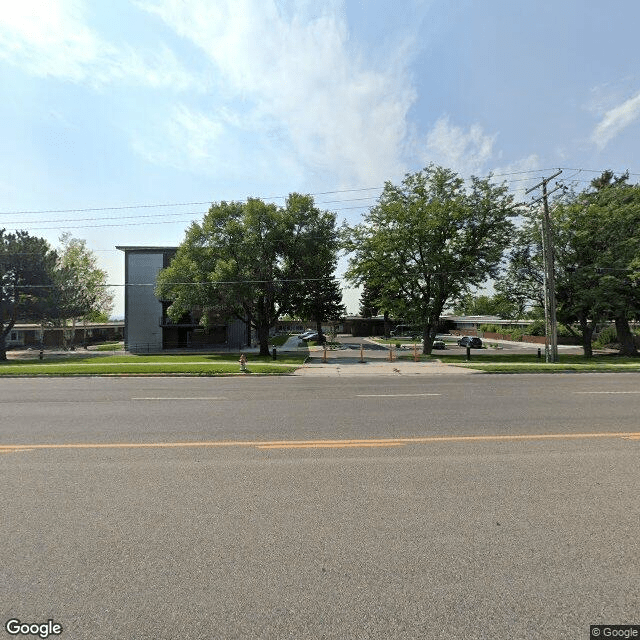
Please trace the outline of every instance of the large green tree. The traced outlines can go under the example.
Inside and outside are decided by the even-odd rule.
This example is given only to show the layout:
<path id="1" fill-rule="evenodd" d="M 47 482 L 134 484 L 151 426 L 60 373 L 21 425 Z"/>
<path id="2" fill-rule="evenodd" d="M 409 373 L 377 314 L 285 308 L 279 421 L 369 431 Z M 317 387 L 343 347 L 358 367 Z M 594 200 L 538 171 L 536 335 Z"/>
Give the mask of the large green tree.
<path id="1" fill-rule="evenodd" d="M 213 203 L 202 222 L 191 225 L 171 264 L 159 274 L 156 292 L 160 298 L 173 301 L 167 313 L 176 320 L 196 307 L 201 309 L 204 322 L 212 313 L 224 318 L 239 317 L 256 330 L 261 355 L 268 355 L 269 330 L 283 314 L 297 315 L 325 313 L 322 309 L 317 313 L 313 307 L 314 300 L 326 300 L 327 293 L 312 283 L 331 280 L 332 235 L 329 230 L 335 226 L 335 218 L 317 210 L 311 197 L 292 193 L 284 208 L 251 198 L 245 202 Z"/>
<path id="2" fill-rule="evenodd" d="M 423 349 L 426 354 L 431 352 L 440 317 L 447 302 L 458 298 L 471 287 L 476 287 L 497 274 L 502 257 L 512 232 L 513 200 L 505 185 L 496 185 L 489 179 L 472 178 L 468 187 L 460 176 L 448 169 L 431 165 L 420 172 L 408 174 L 399 186 L 387 181 L 377 204 L 365 217 L 364 223 L 345 230 L 345 248 L 352 253 L 348 274 L 349 279 L 356 284 L 368 283 L 381 288 L 380 304 L 408 322 L 423 327 Z"/>
<path id="3" fill-rule="evenodd" d="M 85 240 L 74 238 L 69 234 L 63 234 L 60 238 L 61 246 L 54 279 L 58 285 L 57 302 L 59 320 L 64 324 L 71 319 L 74 330 L 78 320 L 85 321 L 94 321 L 108 316 L 113 308 L 113 296 L 107 287 L 107 272 L 99 268 L 95 254 L 87 248 Z M 75 330 L 73 334 L 75 339 Z"/>
<path id="4" fill-rule="evenodd" d="M 57 256 L 45 239 L 30 236 L 25 230 L 9 234 L 0 229 L 0 360 L 6 360 L 6 337 L 17 322 L 41 322 L 53 315 L 56 288 L 54 274 Z"/>
<path id="5" fill-rule="evenodd" d="M 469 293 L 463 295 L 454 305 L 453 310 L 456 315 L 494 315 L 504 319 L 517 319 L 523 316 L 524 312 L 523 308 L 503 293 L 498 292 L 493 295 L 489 295 L 483 294 L 473 295 Z"/>
<path id="6" fill-rule="evenodd" d="M 589 358 L 592 354 L 592 336 L 598 324 L 605 321 L 615 321 L 622 354 L 636 354 L 636 349 L 628 321 L 640 316 L 640 293 L 637 280 L 633 278 L 634 261 L 640 253 L 640 187 L 627 184 L 628 175 L 616 177 L 610 172 L 606 172 L 593 182 L 591 188 L 579 193 L 569 193 L 552 206 L 552 221 L 554 244 L 557 315 L 559 321 L 569 327 L 576 325 L 581 336 L 584 353 Z M 497 285 L 498 289 L 514 299 L 525 300 L 541 309 L 544 303 L 542 247 L 540 229 L 540 212 L 532 211 L 527 216 L 516 237 L 505 275 Z"/>
<path id="7" fill-rule="evenodd" d="M 337 320 L 346 313 L 342 300 L 342 292 L 340 284 L 335 276 L 340 243 L 335 213 L 318 209 L 310 195 L 291 194 L 286 201 L 286 218 L 292 229 L 292 237 L 285 253 L 286 271 L 298 281 L 288 289 L 290 295 L 287 305 L 290 313 L 315 323 L 319 341 L 323 342 L 322 323 L 326 321 Z"/>

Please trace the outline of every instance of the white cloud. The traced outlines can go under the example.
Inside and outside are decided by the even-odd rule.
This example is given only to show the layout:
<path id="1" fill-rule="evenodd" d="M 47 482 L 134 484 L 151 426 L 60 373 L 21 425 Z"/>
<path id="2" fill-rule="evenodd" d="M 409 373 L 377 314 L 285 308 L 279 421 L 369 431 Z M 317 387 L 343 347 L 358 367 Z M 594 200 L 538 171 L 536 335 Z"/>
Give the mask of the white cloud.
<path id="1" fill-rule="evenodd" d="M 515 194 L 516 201 L 524 202 L 531 198 L 527 196 L 526 191 L 543 177 L 539 172 L 541 166 L 540 159 L 537 154 L 531 154 L 526 157 L 496 168 L 493 172 L 494 178 L 494 182 L 499 183 L 506 181 L 510 183 L 511 191 Z"/>
<path id="2" fill-rule="evenodd" d="M 493 148 L 498 134 L 489 135 L 484 133 L 483 129 L 479 124 L 474 124 L 466 131 L 461 127 L 451 124 L 449 116 L 443 116 L 437 120 L 435 124 L 426 137 L 426 147 L 421 154 L 424 163 L 433 162 L 451 168 L 463 176 L 480 175 L 484 172 L 487 164 L 493 157 Z"/>
<path id="3" fill-rule="evenodd" d="M 154 134 L 146 136 L 138 135 L 134 141 L 135 150 L 152 162 L 171 166 L 181 169 L 196 169 L 199 165 L 206 164 L 213 157 L 217 145 L 225 130 L 224 125 L 202 113 L 194 111 L 183 105 L 177 105 L 171 114 L 162 125 L 163 136 L 157 136 L 157 127 L 153 128 Z"/>
<path id="4" fill-rule="evenodd" d="M 137 4 L 161 18 L 181 36 L 191 41 L 205 53 L 218 70 L 221 90 L 212 100 L 214 108 L 236 111 L 238 102 L 242 104 L 241 127 L 259 138 L 268 130 L 274 151 L 304 166 L 310 172 L 325 175 L 333 181 L 351 186 L 379 184 L 383 180 L 400 175 L 404 170 L 401 154 L 407 131 L 407 113 L 416 96 L 399 57 L 389 56 L 386 69 L 374 69 L 351 44 L 340 3 L 333 1 L 318 3 L 289 3 L 286 8 L 274 0 L 194 0 L 188 3 L 176 0 Z"/>
<path id="5" fill-rule="evenodd" d="M 84 0 L 15 0 L 4 3 L 0 15 L 0 58 L 38 77 L 54 77 L 74 82 L 85 82 L 95 87 L 100 87 L 115 81 L 134 83 L 152 87 L 165 86 L 183 90 L 195 84 L 193 78 L 181 66 L 171 51 L 167 48 L 141 53 L 130 47 L 118 48 L 103 39 L 86 25 L 86 8 Z"/>
<path id="6" fill-rule="evenodd" d="M 621 104 L 612 108 L 605 112 L 602 119 L 593 132 L 591 139 L 601 150 L 607 145 L 609 141 L 621 132 L 625 128 L 640 117 L 640 92 L 638 94 L 628 99 Z"/>

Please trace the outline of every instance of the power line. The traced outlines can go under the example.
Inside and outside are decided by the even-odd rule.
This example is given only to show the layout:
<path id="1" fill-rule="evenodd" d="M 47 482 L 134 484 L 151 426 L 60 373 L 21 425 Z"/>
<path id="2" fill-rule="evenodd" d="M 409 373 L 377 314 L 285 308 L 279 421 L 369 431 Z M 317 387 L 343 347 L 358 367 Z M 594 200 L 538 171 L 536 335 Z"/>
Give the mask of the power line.
<path id="1" fill-rule="evenodd" d="M 112 211 L 145 208 L 173 207 L 184 206 L 196 206 L 211 205 L 213 201 L 202 201 L 198 202 L 187 202 L 143 204 L 101 207 L 62 209 L 23 210 L 7 211 L 1 211 L 0 215 L 37 215 L 45 213 L 78 213 L 96 211 Z M 342 189 L 310 193 L 305 195 L 317 196 L 344 193 L 354 193 L 368 191 L 383 190 L 383 186 Z M 490 177 L 500 177 L 525 174 L 530 173 L 542 173 L 553 169 L 533 169 L 507 172 L 498 174 L 488 174 L 482 177 L 486 179 Z M 267 201 L 271 200 L 288 198 L 290 194 L 285 196 L 281 195 L 267 196 L 250 196 L 250 198 L 259 198 Z M 228 201 L 236 201 L 233 198 Z"/>
<path id="2" fill-rule="evenodd" d="M 131 219 L 154 218 L 183 216 L 190 215 L 201 216 L 206 214 L 206 211 L 184 211 L 173 213 L 160 213 L 144 215 L 94 217 L 57 219 L 43 220 L 11 221 L 7 221 L 3 223 L 8 225 L 17 224 L 21 224 L 73 222 L 105 220 L 124 220 Z M 326 204 L 343 203 L 370 200 L 375 199 L 371 195 L 370 197 L 345 199 L 319 202 L 314 204 Z"/>
<path id="3" fill-rule="evenodd" d="M 186 206 L 196 206 L 211 205 L 213 201 L 204 201 L 202 202 L 164 203 L 149 204 L 127 205 L 120 206 L 102 207 L 67 209 L 31 210 L 0 212 L 0 215 L 20 215 L 50 213 L 73 213 L 95 211 L 121 210 L 143 208 L 169 207 Z M 318 195 L 327 195 L 337 193 L 362 192 L 362 191 L 381 190 L 382 186 L 365 188 L 337 190 L 305 194 L 313 196 Z M 259 198 L 264 200 L 285 199 L 290 196 L 249 196 L 249 198 Z M 230 202 L 237 200 L 229 200 Z"/>
<path id="4" fill-rule="evenodd" d="M 57 230 L 70 229 L 93 228 L 115 227 L 128 226 L 143 226 L 148 225 L 171 224 L 182 222 L 193 222 L 194 218 L 184 218 L 184 219 L 165 221 L 145 222 L 134 222 L 118 223 L 91 225 L 64 225 L 62 226 L 34 227 L 30 225 L 39 223 L 36 221 L 28 222 L 23 224 L 30 230 Z M 360 209 L 369 209 L 368 205 L 338 208 L 333 210 L 340 211 Z M 174 214 L 172 215 L 189 215 L 188 214 Z M 205 215 L 202 213 L 198 213 L 194 215 Z M 121 219 L 119 218 L 106 218 L 109 219 Z M 137 215 L 132 218 L 139 218 Z"/>
<path id="5" fill-rule="evenodd" d="M 9 221 L 2 224 L 23 228 L 27 227 L 31 230 L 55 230 L 93 228 L 102 228 L 120 226 L 143 226 L 149 224 L 168 224 L 190 222 L 193 218 L 180 218 L 180 216 L 204 216 L 206 211 L 182 211 L 170 213 L 155 213 L 147 215 L 115 216 L 94 216 L 82 218 L 53 219 L 49 220 Z M 194 205 L 210 205 L 210 202 L 185 202 L 181 203 L 165 203 L 130 205 L 115 207 L 103 207 L 70 209 L 10 212 L 0 212 L 0 215 L 18 215 L 50 213 L 72 213 L 129 210 L 142 208 L 171 207 Z M 167 221 L 108 224 L 97 224 L 77 225 L 76 222 L 110 220 L 136 220 L 164 218 L 168 217 L 180 219 Z M 376 190 L 380 191 L 384 187 L 366 187 L 368 188 L 346 189 L 321 192 L 308 194 L 313 196 L 344 193 L 353 193 Z M 321 205 L 336 204 L 360 201 L 373 200 L 378 196 L 370 196 L 315 202 L 316 206 Z M 537 174 L 548 170 L 542 169 L 515 171 L 498 174 L 488 174 L 484 179 L 529 174 Z M 583 172 L 602 173 L 601 171 L 590 169 L 574 169 L 564 168 L 568 171 L 575 171 L 574 175 L 564 181 L 568 181 Z M 535 180 L 536 176 L 531 176 L 516 178 L 503 181 L 511 184 Z M 349 207 L 333 207 L 332 211 L 345 211 L 371 208 L 366 205 Z M 289 196 L 273 196 L 263 199 L 272 199 L 285 198 Z M 590 183 L 590 180 L 577 180 L 572 182 L 585 183 Z M 57 226 L 35 226 L 49 223 Z M 629 173 L 630 176 L 640 176 L 636 173 Z M 63 225 L 55 223 L 72 223 Z"/>

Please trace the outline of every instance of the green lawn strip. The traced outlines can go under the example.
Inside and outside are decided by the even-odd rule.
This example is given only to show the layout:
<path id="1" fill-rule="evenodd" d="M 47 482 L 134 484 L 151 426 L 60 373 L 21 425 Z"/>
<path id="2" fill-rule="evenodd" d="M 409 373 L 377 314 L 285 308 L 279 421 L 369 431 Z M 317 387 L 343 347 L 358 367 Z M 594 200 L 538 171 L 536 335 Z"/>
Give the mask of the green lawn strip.
<path id="1" fill-rule="evenodd" d="M 107 364 L 96 362 L 83 364 L 58 363 L 56 367 L 37 364 L 22 366 L 3 365 L 0 369 L 0 375 L 95 375 L 145 374 L 150 375 L 178 374 L 203 375 L 240 374 L 239 363 L 115 363 Z M 299 367 L 285 364 L 247 363 L 247 374 L 273 374 L 280 375 L 294 372 Z"/>
<path id="2" fill-rule="evenodd" d="M 124 348 L 124 344 L 121 342 L 115 342 L 111 343 L 106 343 L 98 345 L 93 349 L 99 352 L 112 351 L 121 350 Z"/>
<path id="3" fill-rule="evenodd" d="M 479 350 L 471 350 L 471 360 L 467 360 L 465 354 L 448 355 L 442 351 L 434 350 L 430 357 L 421 355 L 421 359 L 427 361 L 435 358 L 446 364 L 465 363 L 470 364 L 474 363 L 491 365 L 498 364 L 526 364 L 546 366 L 543 360 L 538 359 L 536 353 L 528 354 L 524 353 L 512 354 L 496 353 L 486 354 Z M 623 357 L 616 354 L 604 355 L 597 355 L 590 359 L 578 354 L 560 354 L 558 364 L 611 365 L 620 365 L 625 364 L 640 365 L 640 359 L 632 357 Z M 414 359 L 410 353 L 397 356 L 401 359 Z"/>
<path id="4" fill-rule="evenodd" d="M 58 357 L 46 356 L 42 361 L 37 358 L 20 360 L 8 360 L 0 363 L 0 370 L 8 366 L 24 367 L 34 365 L 45 366 L 58 366 L 62 364 L 79 364 L 86 365 L 107 364 L 174 364 L 187 363 L 191 364 L 238 363 L 240 353 L 201 354 L 168 355 L 164 354 L 156 355 L 79 355 Z M 275 362 L 271 356 L 261 356 L 252 353 L 246 354 L 248 363 L 255 363 L 302 364 L 308 355 L 306 352 L 280 352 Z"/>
<path id="5" fill-rule="evenodd" d="M 0 363 L 0 375 L 107 375 L 130 374 L 172 374 L 213 375 L 239 373 L 239 353 L 197 355 L 196 354 L 176 355 L 133 355 L 93 356 L 87 355 L 55 358 L 50 357 L 42 361 L 38 359 L 20 360 L 10 360 Z M 247 354 L 247 369 L 248 373 L 273 374 L 283 374 L 290 373 L 303 364 L 308 353 L 279 354 L 277 361 L 273 361 L 271 357 Z"/>
<path id="6" fill-rule="evenodd" d="M 269 339 L 269 345 L 272 346 L 279 347 L 283 345 L 288 339 L 290 336 L 290 334 L 285 334 L 287 335 L 275 336 Z"/>
<path id="7" fill-rule="evenodd" d="M 640 363 L 634 364 L 599 364 L 595 363 L 591 364 L 566 364 L 560 363 L 538 364 L 529 365 L 516 363 L 512 364 L 503 363 L 501 364 L 486 364 L 456 363 L 455 366 L 471 369 L 488 373 L 504 373 L 508 374 L 531 373 L 552 373 L 575 372 L 589 373 L 606 372 L 616 372 L 620 373 L 635 372 L 640 372 Z"/>

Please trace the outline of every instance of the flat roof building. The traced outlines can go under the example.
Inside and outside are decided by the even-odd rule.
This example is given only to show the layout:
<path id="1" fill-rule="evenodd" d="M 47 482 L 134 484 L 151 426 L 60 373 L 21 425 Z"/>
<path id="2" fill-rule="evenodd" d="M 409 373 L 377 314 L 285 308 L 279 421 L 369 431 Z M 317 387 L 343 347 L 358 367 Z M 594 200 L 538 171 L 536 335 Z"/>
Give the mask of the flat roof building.
<path id="1" fill-rule="evenodd" d="M 245 323 L 239 320 L 204 328 L 200 322 L 202 312 L 194 309 L 191 313 L 186 314 L 178 321 L 173 321 L 166 313 L 172 301 L 160 300 L 155 294 L 155 287 L 160 270 L 169 266 L 178 249 L 174 246 L 117 246 L 116 249 L 123 251 L 125 258 L 125 330 L 124 337 L 126 349 L 133 352 L 156 352 L 164 349 L 208 347 L 223 347 L 239 349 L 247 345 L 247 332 Z"/>

